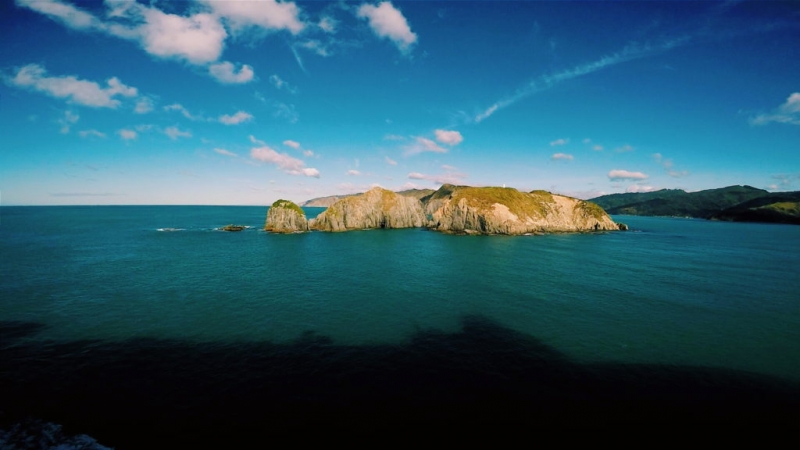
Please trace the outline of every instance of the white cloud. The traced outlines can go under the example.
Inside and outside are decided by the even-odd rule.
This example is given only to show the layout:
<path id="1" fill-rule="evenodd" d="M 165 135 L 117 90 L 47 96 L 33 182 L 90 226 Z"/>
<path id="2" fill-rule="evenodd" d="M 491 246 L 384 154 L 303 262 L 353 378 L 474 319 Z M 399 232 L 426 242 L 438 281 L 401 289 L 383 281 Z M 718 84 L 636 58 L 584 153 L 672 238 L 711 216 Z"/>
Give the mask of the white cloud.
<path id="1" fill-rule="evenodd" d="M 351 176 L 357 176 L 361 175 L 361 172 L 357 170 L 352 170 L 352 169 L 347 171 L 346 175 Z"/>
<path id="2" fill-rule="evenodd" d="M 556 153 L 552 155 L 551 156 L 551 160 L 570 160 L 570 161 L 574 159 L 573 155 L 564 153 Z"/>
<path id="3" fill-rule="evenodd" d="M 127 129 L 122 129 L 118 131 L 119 136 L 124 140 L 133 140 L 137 138 L 138 136 L 137 132 L 133 130 Z"/>
<path id="4" fill-rule="evenodd" d="M 253 119 L 252 115 L 244 111 L 239 111 L 233 115 L 224 115 L 219 117 L 219 122 L 228 125 L 234 125 L 249 121 Z"/>
<path id="5" fill-rule="evenodd" d="M 633 172 L 625 170 L 620 170 L 616 169 L 610 171 L 607 175 L 609 179 L 613 181 L 626 180 L 642 180 L 648 178 L 648 176 L 641 172 Z"/>
<path id="6" fill-rule="evenodd" d="M 414 143 L 406 147 L 404 155 L 411 155 L 418 154 L 423 152 L 446 153 L 447 149 L 439 146 L 436 142 L 426 138 L 422 137 L 416 137 Z"/>
<path id="7" fill-rule="evenodd" d="M 314 152 L 311 150 L 306 149 L 304 150 L 303 151 L 303 155 L 307 157 L 309 157 L 314 156 Z"/>
<path id="8" fill-rule="evenodd" d="M 594 145 L 592 148 L 592 150 L 597 151 L 603 151 L 604 149 L 605 148 L 601 145 Z"/>
<path id="9" fill-rule="evenodd" d="M 78 133 L 81 137 L 85 138 L 90 137 L 105 138 L 106 134 L 94 129 L 90 129 L 88 130 L 83 130 Z"/>
<path id="10" fill-rule="evenodd" d="M 786 101 L 781 105 L 772 114 L 761 114 L 750 120 L 750 123 L 754 125 L 764 125 L 771 122 L 792 124 L 796 125 L 800 125 L 800 92 L 796 92 L 791 94 L 790 94 Z"/>
<path id="11" fill-rule="evenodd" d="M 36 64 L 28 64 L 18 70 L 15 76 L 9 80 L 15 86 L 35 89 L 53 97 L 65 99 L 69 102 L 91 107 L 116 108 L 122 103 L 115 96 L 134 97 L 138 94 L 138 89 L 124 85 L 117 77 L 109 78 L 106 82 L 106 87 L 101 87 L 98 83 L 79 79 L 74 76 L 52 77 L 47 76 L 46 71 L 43 67 Z"/>
<path id="12" fill-rule="evenodd" d="M 286 173 L 293 175 L 301 175 L 318 178 L 320 174 L 318 170 L 314 168 L 307 168 L 302 160 L 292 157 L 284 153 L 279 153 L 266 145 L 251 149 L 250 155 L 252 159 L 273 164 Z M 251 136 L 251 140 L 259 142 Z"/>
<path id="13" fill-rule="evenodd" d="M 328 16 L 323 16 L 320 20 L 317 25 L 320 29 L 327 33 L 335 33 L 338 22 L 334 19 Z"/>
<path id="14" fill-rule="evenodd" d="M 150 112 L 154 109 L 154 102 L 151 98 L 147 97 L 140 97 L 137 101 L 135 108 L 134 107 L 134 112 L 138 114 L 144 114 Z"/>
<path id="15" fill-rule="evenodd" d="M 299 116 L 295 109 L 294 105 L 277 102 L 273 105 L 276 109 L 272 116 L 275 117 L 282 118 L 286 120 L 290 123 L 295 123 L 299 120 Z"/>
<path id="16" fill-rule="evenodd" d="M 635 150 L 635 148 L 633 146 L 626 144 L 615 149 L 614 151 L 619 153 L 630 152 Z"/>
<path id="17" fill-rule="evenodd" d="M 222 148 L 214 148 L 214 152 L 215 152 L 222 155 L 232 157 L 238 157 L 238 155 L 237 154 Z"/>
<path id="18" fill-rule="evenodd" d="M 185 117 L 190 120 L 204 120 L 200 117 L 192 114 L 183 106 L 180 104 L 176 103 L 174 104 L 168 105 L 164 107 L 164 111 L 178 111 Z"/>
<path id="19" fill-rule="evenodd" d="M 357 12 L 357 17 L 368 19 L 370 27 L 377 36 L 390 39 L 404 53 L 408 52 L 410 48 L 417 40 L 417 35 L 411 31 L 406 19 L 401 12 L 397 9 L 390 2 L 384 1 L 377 6 L 366 4 L 362 5 Z"/>
<path id="20" fill-rule="evenodd" d="M 285 88 L 289 92 L 293 94 L 297 92 L 296 88 L 292 87 L 289 83 L 283 80 L 277 75 L 273 74 L 269 78 L 270 83 L 276 88 L 280 90 Z"/>
<path id="21" fill-rule="evenodd" d="M 412 172 L 407 175 L 408 179 L 421 180 L 426 180 L 431 181 L 437 184 L 460 184 L 467 176 L 463 173 L 459 173 L 447 170 L 445 173 L 436 175 L 429 175 L 416 172 Z"/>
<path id="22" fill-rule="evenodd" d="M 226 21 L 234 32 L 238 33 L 249 27 L 257 27 L 270 31 L 286 30 L 294 34 L 301 32 L 306 26 L 300 19 L 300 10 L 294 2 L 278 2 L 274 0 L 252 0 L 248 1 L 232 0 L 200 0 Z"/>
<path id="23" fill-rule="evenodd" d="M 441 143 L 446 145 L 453 146 L 457 145 L 463 141 L 463 137 L 460 132 L 456 131 L 451 131 L 447 130 L 437 129 L 435 132 L 436 140 Z"/>
<path id="24" fill-rule="evenodd" d="M 297 150 L 298 148 L 299 150 L 301 146 L 300 143 L 292 140 L 285 140 L 284 142 L 283 140 L 283 145 L 290 147 Z"/>
<path id="25" fill-rule="evenodd" d="M 57 0 L 41 1 L 43 0 L 16 0 L 17 5 L 26 7 L 63 23 L 70 28 L 81 29 L 88 29 L 100 27 L 100 21 L 90 13 L 80 10 L 69 4 L 63 3 Z"/>
<path id="26" fill-rule="evenodd" d="M 678 171 L 673 169 L 673 163 L 671 159 L 664 158 L 662 154 L 656 153 L 652 155 L 655 162 L 662 166 L 668 175 L 674 178 L 679 178 L 684 177 L 689 175 L 689 172 L 685 170 Z"/>
<path id="27" fill-rule="evenodd" d="M 189 131 L 183 131 L 176 127 L 169 127 L 164 130 L 164 133 L 168 136 L 173 140 L 177 140 L 178 138 L 183 137 L 188 138 L 193 136 Z"/>
<path id="28" fill-rule="evenodd" d="M 79 115 L 69 110 L 67 110 L 62 118 L 57 121 L 61 126 L 60 132 L 63 134 L 66 134 L 70 132 L 71 125 L 77 123 L 80 118 Z"/>
<path id="29" fill-rule="evenodd" d="M 237 70 L 233 63 L 226 61 L 209 66 L 209 73 L 218 81 L 225 84 L 242 84 L 252 81 L 254 77 L 254 72 L 251 66 L 244 64 Z"/>
<path id="30" fill-rule="evenodd" d="M 140 42 L 144 49 L 152 55 L 164 58 L 179 58 L 193 64 L 206 64 L 217 60 L 222 52 L 227 33 L 215 15 L 204 13 L 199 13 L 187 17 L 165 13 L 156 8 L 137 4 L 130 7 L 127 11 L 131 16 L 144 18 L 144 23 L 136 28 Z"/>
<path id="31" fill-rule="evenodd" d="M 630 193 L 649 192 L 656 190 L 657 189 L 652 186 L 635 184 L 630 186 L 626 189 L 626 192 Z"/>
<path id="32" fill-rule="evenodd" d="M 385 162 L 390 165 L 392 166 L 396 166 L 398 164 L 397 161 L 393 160 L 387 156 L 385 158 Z"/>
<path id="33" fill-rule="evenodd" d="M 553 141 L 548 145 L 553 146 L 561 146 L 566 145 L 569 141 L 569 139 L 565 139 L 561 138 Z"/>
<path id="34" fill-rule="evenodd" d="M 586 138 L 582 140 L 583 143 L 588 145 L 592 143 L 592 140 L 590 138 Z"/>

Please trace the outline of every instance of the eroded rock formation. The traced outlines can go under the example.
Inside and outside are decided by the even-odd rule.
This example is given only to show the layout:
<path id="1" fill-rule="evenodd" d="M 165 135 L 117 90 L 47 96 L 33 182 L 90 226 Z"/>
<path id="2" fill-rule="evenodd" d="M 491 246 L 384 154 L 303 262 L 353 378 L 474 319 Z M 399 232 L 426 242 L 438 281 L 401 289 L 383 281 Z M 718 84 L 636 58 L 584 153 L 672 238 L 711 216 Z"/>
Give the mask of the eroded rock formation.
<path id="1" fill-rule="evenodd" d="M 288 200 L 278 200 L 273 203 L 268 212 L 264 230 L 276 233 L 287 233 L 304 232 L 309 230 L 309 224 L 302 209 L 294 203 Z"/>
<path id="2" fill-rule="evenodd" d="M 363 194 L 352 196 L 339 200 L 310 222 L 311 228 L 324 231 L 344 231 L 356 229 L 395 228 L 424 227 L 427 223 L 423 210 L 422 204 L 418 199 L 400 195 L 396 193 L 379 187 L 375 187 Z"/>
<path id="3" fill-rule="evenodd" d="M 444 185 L 430 197 L 422 199 L 426 205 L 426 212 L 430 220 L 429 227 L 435 230 L 454 233 L 499 234 L 508 234 L 512 235 L 533 233 L 556 232 L 576 232 L 624 229 L 609 217 L 602 208 L 593 203 L 544 191 L 521 192 L 512 188 L 486 187 L 481 188 L 461 186 Z"/>

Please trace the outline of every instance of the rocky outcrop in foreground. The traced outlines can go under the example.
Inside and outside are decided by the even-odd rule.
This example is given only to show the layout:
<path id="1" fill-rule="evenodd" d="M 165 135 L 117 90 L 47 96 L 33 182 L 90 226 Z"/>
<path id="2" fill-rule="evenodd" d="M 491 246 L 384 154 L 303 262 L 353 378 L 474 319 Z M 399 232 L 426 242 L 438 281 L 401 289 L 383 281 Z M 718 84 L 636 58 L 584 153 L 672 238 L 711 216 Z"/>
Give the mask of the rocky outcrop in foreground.
<path id="1" fill-rule="evenodd" d="M 278 200 L 273 203 L 268 212 L 264 230 L 275 233 L 287 233 L 304 232 L 309 230 L 309 224 L 302 209 L 293 202 L 286 200 Z"/>
<path id="2" fill-rule="evenodd" d="M 580 232 L 628 229 L 625 225 L 615 223 L 602 208 L 593 203 L 544 191 L 521 192 L 513 188 L 485 187 L 478 188 L 462 186 L 444 185 L 430 197 L 423 198 L 430 221 L 429 227 L 435 230 L 452 233 L 485 234 L 504 234 L 513 235 L 550 232 Z"/>
<path id="3" fill-rule="evenodd" d="M 403 196 L 391 191 L 376 187 L 365 193 L 349 197 L 339 200 L 311 221 L 310 228 L 325 231 L 344 231 L 356 229 L 397 228 L 424 227 L 426 222 L 421 202 L 415 198 Z"/>

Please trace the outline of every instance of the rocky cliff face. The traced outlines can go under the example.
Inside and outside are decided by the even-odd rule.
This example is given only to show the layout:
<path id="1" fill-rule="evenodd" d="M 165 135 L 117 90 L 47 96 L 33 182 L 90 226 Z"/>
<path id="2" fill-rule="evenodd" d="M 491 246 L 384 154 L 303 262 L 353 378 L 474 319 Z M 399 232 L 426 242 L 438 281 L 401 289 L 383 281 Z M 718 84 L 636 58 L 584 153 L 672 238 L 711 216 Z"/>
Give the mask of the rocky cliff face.
<path id="1" fill-rule="evenodd" d="M 421 202 L 415 198 L 403 196 L 388 190 L 377 187 L 365 193 L 339 200 L 310 222 L 311 228 L 324 231 L 343 231 L 355 229 L 421 227 L 427 225 Z"/>
<path id="2" fill-rule="evenodd" d="M 286 233 L 303 232 L 309 230 L 309 224 L 302 209 L 292 202 L 287 200 L 277 200 L 270 208 L 268 212 L 264 230 L 276 233 Z"/>
<path id="3" fill-rule="evenodd" d="M 498 234 L 508 234 L 512 235 L 542 232 L 575 232 L 625 229 L 623 225 L 618 225 L 596 204 L 565 196 L 555 195 L 545 191 L 535 191 L 524 193 L 511 188 L 485 187 L 481 188 L 444 185 L 431 196 L 424 199 L 427 214 L 431 219 L 429 226 L 438 231 L 457 233 Z"/>

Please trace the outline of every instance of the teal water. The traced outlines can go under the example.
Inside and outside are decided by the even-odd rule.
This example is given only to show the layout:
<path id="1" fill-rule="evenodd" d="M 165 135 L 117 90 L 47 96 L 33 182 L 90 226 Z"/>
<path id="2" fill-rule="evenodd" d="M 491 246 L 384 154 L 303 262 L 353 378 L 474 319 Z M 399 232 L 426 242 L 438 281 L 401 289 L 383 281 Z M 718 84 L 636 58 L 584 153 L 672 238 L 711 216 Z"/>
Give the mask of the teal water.
<path id="1" fill-rule="evenodd" d="M 42 328 L 23 341 L 62 342 L 85 340 L 119 342 L 133 338 L 170 339 L 201 343 L 292 342 L 311 333 L 329 338 L 337 345 L 403 345 L 421 330 L 455 333 L 461 330 L 464 316 L 481 316 L 511 330 L 532 336 L 577 362 L 640 363 L 732 369 L 800 381 L 800 227 L 665 218 L 615 217 L 630 226 L 630 232 L 513 237 L 495 236 L 455 236 L 420 230 L 378 230 L 331 234 L 272 235 L 262 231 L 266 207 L 124 206 L 116 207 L 0 207 L 0 321 L 40 324 Z M 250 225 L 244 232 L 230 233 L 215 230 L 229 223 Z M 309 208 L 311 217 L 323 209 Z"/>
<path id="2" fill-rule="evenodd" d="M 262 231 L 266 207 L 122 206 L 118 207 L 2 207 L 0 217 L 0 448 L 51 440 L 54 427 L 63 426 L 64 436 L 87 434 L 105 446 L 122 449 L 160 446 L 244 448 L 273 435 L 305 436 L 328 429 L 355 435 L 366 430 L 405 434 L 425 428 L 448 434 L 519 424 L 522 431 L 535 427 L 650 426 L 796 424 L 800 418 L 800 272 L 800 227 L 661 218 L 617 217 L 632 228 L 627 232 L 533 236 L 456 236 L 415 229 L 273 235 Z M 217 230 L 230 222 L 250 227 L 234 234 Z"/>

